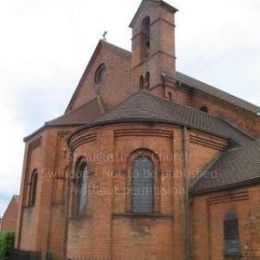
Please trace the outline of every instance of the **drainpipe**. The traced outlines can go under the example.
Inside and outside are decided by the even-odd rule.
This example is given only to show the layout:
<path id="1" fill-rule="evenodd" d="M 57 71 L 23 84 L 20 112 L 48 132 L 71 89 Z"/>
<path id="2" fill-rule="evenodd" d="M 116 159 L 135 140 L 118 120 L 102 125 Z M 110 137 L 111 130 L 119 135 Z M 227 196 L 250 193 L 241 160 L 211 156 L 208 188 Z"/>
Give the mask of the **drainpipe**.
<path id="1" fill-rule="evenodd" d="M 185 260 L 191 260 L 190 243 L 190 220 L 189 199 L 189 170 L 188 163 L 189 159 L 188 154 L 188 133 L 186 125 L 183 129 L 183 175 L 184 195 L 184 248 L 184 252 Z"/>
<path id="2" fill-rule="evenodd" d="M 67 255 L 68 237 L 69 226 L 70 210 L 70 200 L 72 195 L 71 193 L 72 189 L 71 178 L 73 171 L 73 154 L 68 144 L 69 149 L 68 147 L 69 164 L 68 167 L 67 176 L 65 176 L 66 192 L 64 199 L 66 200 L 64 202 L 65 206 L 65 230 L 64 235 L 65 233 L 65 238 L 63 250 L 63 258 L 66 259 L 67 259 Z"/>

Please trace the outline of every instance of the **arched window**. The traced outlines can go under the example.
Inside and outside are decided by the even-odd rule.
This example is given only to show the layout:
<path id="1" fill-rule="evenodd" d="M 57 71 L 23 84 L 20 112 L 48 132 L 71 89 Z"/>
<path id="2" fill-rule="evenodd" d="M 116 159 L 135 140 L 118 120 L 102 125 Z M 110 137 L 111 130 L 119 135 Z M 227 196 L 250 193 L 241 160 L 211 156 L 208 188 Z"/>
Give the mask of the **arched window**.
<path id="1" fill-rule="evenodd" d="M 208 107 L 206 106 L 202 106 L 200 109 L 200 111 L 207 113 L 208 113 Z"/>
<path id="2" fill-rule="evenodd" d="M 224 251 L 226 259 L 230 260 L 234 260 L 239 259 L 240 255 L 240 248 L 239 229 L 238 220 L 237 215 L 235 211 L 230 211 L 225 215 L 224 224 L 224 234 L 225 246 Z"/>
<path id="3" fill-rule="evenodd" d="M 150 47 L 150 17 L 146 17 L 142 20 L 141 37 L 141 51 L 142 59 L 147 56 L 148 51 Z"/>
<path id="4" fill-rule="evenodd" d="M 140 77 L 140 81 L 139 85 L 140 89 L 143 89 L 144 87 L 144 77 L 142 76 Z"/>
<path id="5" fill-rule="evenodd" d="M 82 216 L 86 214 L 87 203 L 88 191 L 88 177 L 89 173 L 88 168 L 86 162 L 82 159 L 80 159 L 76 166 L 76 184 L 75 203 L 75 215 L 80 216 Z"/>
<path id="6" fill-rule="evenodd" d="M 145 88 L 148 89 L 149 89 L 150 85 L 150 74 L 151 73 L 147 72 L 145 78 Z"/>
<path id="7" fill-rule="evenodd" d="M 137 157 L 133 162 L 132 183 L 132 211 L 135 213 L 152 213 L 154 210 L 154 165 L 152 160 L 147 156 L 142 156 Z"/>
<path id="8" fill-rule="evenodd" d="M 149 18 L 148 16 L 144 18 L 142 22 L 142 33 L 144 37 L 145 42 L 143 43 L 145 43 L 147 48 L 151 47 L 150 46 L 150 16 Z"/>
<path id="9" fill-rule="evenodd" d="M 169 100 L 172 101 L 172 92 L 168 92 Z"/>
<path id="10" fill-rule="evenodd" d="M 37 189 L 38 175 L 37 170 L 34 170 L 32 173 L 30 183 L 29 197 L 28 206 L 30 207 L 34 206 L 36 201 Z"/>
<path id="11" fill-rule="evenodd" d="M 105 64 L 103 62 L 97 69 L 95 73 L 95 83 L 97 84 L 101 83 L 102 79 L 103 80 L 106 68 Z"/>

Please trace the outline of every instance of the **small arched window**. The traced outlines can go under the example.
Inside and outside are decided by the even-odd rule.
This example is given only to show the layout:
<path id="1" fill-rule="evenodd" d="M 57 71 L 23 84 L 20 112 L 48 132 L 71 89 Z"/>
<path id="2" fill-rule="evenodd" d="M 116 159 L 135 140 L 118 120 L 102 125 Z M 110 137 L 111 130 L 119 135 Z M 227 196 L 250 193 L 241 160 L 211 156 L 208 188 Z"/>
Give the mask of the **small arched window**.
<path id="1" fill-rule="evenodd" d="M 133 161 L 132 184 L 132 211 L 135 213 L 152 213 L 154 210 L 154 168 L 153 161 L 147 156 L 140 156 Z"/>
<path id="2" fill-rule="evenodd" d="M 76 183 L 75 202 L 75 215 L 80 216 L 82 216 L 86 214 L 88 191 L 88 177 L 89 173 L 88 168 L 86 162 L 82 159 L 80 159 L 76 166 Z"/>
<path id="3" fill-rule="evenodd" d="M 145 88 L 148 89 L 149 89 L 150 85 L 150 73 L 148 72 L 146 73 L 145 82 Z"/>
<path id="4" fill-rule="evenodd" d="M 200 111 L 207 113 L 208 113 L 208 107 L 206 106 L 202 106 L 201 108 L 200 106 Z"/>
<path id="5" fill-rule="evenodd" d="M 144 36 L 146 47 L 149 48 L 150 46 L 150 17 L 148 16 L 144 18 L 142 22 L 142 32 Z"/>
<path id="6" fill-rule="evenodd" d="M 96 84 L 100 84 L 104 78 L 104 74 L 105 74 L 106 67 L 104 63 L 103 63 L 101 64 L 100 64 L 95 73 L 95 82 Z"/>
<path id="7" fill-rule="evenodd" d="M 150 17 L 148 16 L 142 20 L 141 37 L 141 49 L 142 59 L 147 56 L 149 48 L 150 48 Z"/>
<path id="8" fill-rule="evenodd" d="M 238 220 L 237 215 L 235 211 L 230 211 L 225 215 L 224 224 L 224 237 L 225 245 L 224 252 L 227 260 L 228 259 L 239 259 L 240 253 L 240 248 L 239 229 Z"/>
<path id="9" fill-rule="evenodd" d="M 170 101 L 172 101 L 172 92 L 168 92 L 168 96 Z"/>
<path id="10" fill-rule="evenodd" d="M 33 207 L 35 205 L 37 192 L 38 175 L 37 170 L 34 170 L 32 173 L 30 183 L 29 198 L 28 205 L 29 207 Z"/>
<path id="11" fill-rule="evenodd" d="M 144 89 L 144 77 L 142 76 L 141 75 L 139 85 L 140 89 Z"/>

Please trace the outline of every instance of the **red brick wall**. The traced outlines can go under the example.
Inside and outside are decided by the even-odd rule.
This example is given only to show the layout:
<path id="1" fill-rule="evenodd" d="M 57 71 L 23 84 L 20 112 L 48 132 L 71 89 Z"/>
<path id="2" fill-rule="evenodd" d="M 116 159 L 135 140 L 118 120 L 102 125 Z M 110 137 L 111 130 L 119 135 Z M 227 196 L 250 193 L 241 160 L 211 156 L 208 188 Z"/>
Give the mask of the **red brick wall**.
<path id="1" fill-rule="evenodd" d="M 97 53 L 93 58 L 89 66 L 84 80 L 72 104 L 71 110 L 80 106 L 89 101 L 95 97 L 98 89 L 101 96 L 105 102 L 110 107 L 115 105 L 133 93 L 134 91 L 131 84 L 131 56 L 121 54 L 117 51 L 104 42 L 101 42 Z M 103 79 L 99 85 L 95 84 L 95 74 L 98 67 L 101 63 L 105 63 L 106 69 Z"/>
<path id="2" fill-rule="evenodd" d="M 0 231 L 16 231 L 17 221 L 18 216 L 18 212 L 19 198 L 15 197 L 13 197 L 6 210 L 1 220 L 0 221 Z"/>
<path id="3" fill-rule="evenodd" d="M 87 212 L 88 216 L 84 219 L 78 220 L 71 220 L 69 225 L 68 242 L 68 257 L 109 257 L 112 255 L 114 259 L 122 259 L 122 255 L 129 255 L 133 254 L 133 249 L 139 240 L 139 246 L 134 250 L 139 255 L 141 250 L 149 257 L 155 254 L 165 257 L 172 254 L 172 240 L 170 239 L 172 234 L 172 197 L 167 194 L 162 194 L 160 201 L 160 216 L 153 218 L 146 218 L 142 219 L 124 215 L 128 212 L 127 197 L 123 191 L 126 188 L 128 163 L 127 159 L 131 153 L 137 149 L 146 149 L 160 153 L 170 155 L 170 162 L 167 160 L 161 162 L 161 170 L 169 174 L 172 170 L 172 161 L 173 137 L 166 138 L 158 136 L 149 135 L 148 131 L 152 129 L 146 125 L 135 125 L 131 127 L 127 125 L 124 127 L 102 127 L 83 134 L 89 134 L 96 130 L 97 136 L 97 140 L 90 143 L 83 144 L 74 151 L 74 162 L 81 156 L 88 155 L 89 160 L 87 162 L 93 174 L 89 177 L 89 188 L 94 187 L 98 190 L 90 194 Z M 167 189 L 170 183 L 162 181 L 161 184 Z M 142 231 L 142 222 L 147 228 Z M 111 190 L 117 190 L 116 194 L 111 194 Z M 159 243 L 160 240 L 166 243 Z M 160 129 L 162 132 L 167 130 Z M 128 239 L 123 240 L 123 237 Z"/>
<path id="4" fill-rule="evenodd" d="M 66 252 L 69 257 L 88 257 L 108 259 L 138 258 L 143 259 L 184 259 L 184 172 L 191 179 L 213 159 L 228 144 L 226 140 L 192 130 L 185 136 L 183 128 L 160 124 L 121 124 L 90 129 L 76 134 L 71 141 L 71 150 L 67 150 L 66 135 L 74 128 L 50 128 L 42 131 L 26 144 L 21 190 L 21 199 L 17 234 L 16 247 L 23 250 L 41 251 L 43 257 L 48 250 L 63 259 Z M 75 109 L 94 98 L 98 90 L 103 99 L 110 108 L 137 91 L 137 82 L 144 71 L 149 70 L 151 75 L 151 85 L 159 84 L 160 86 L 151 90 L 153 94 L 168 98 L 167 94 L 170 90 L 174 101 L 197 108 L 208 105 L 209 113 L 227 118 L 252 133 L 260 132 L 259 121 L 252 114 L 213 97 L 184 89 L 176 93 L 167 86 L 166 90 L 161 86 L 161 72 L 175 73 L 174 34 L 171 30 L 174 23 L 174 15 L 162 7 L 149 7 L 141 12 L 133 31 L 134 36 L 140 32 L 140 22 L 148 13 L 154 23 L 151 32 L 151 51 L 153 55 L 147 64 L 140 64 L 140 45 L 133 39 L 133 55 L 124 54 L 104 42 L 100 43 L 85 73 L 80 86 L 72 101 L 70 109 Z M 192 241 L 193 259 L 199 259 L 222 259 L 223 243 L 221 227 L 225 210 L 236 208 L 241 219 L 241 231 L 244 256 L 260 257 L 257 243 L 259 236 L 259 206 L 259 188 L 248 188 L 248 195 L 244 195 L 244 200 L 239 197 L 244 191 L 225 192 L 219 203 L 213 201 L 223 193 L 196 197 L 191 205 Z M 152 216 L 133 216 L 130 212 L 130 195 L 124 192 L 128 187 L 132 169 L 127 158 L 139 148 L 153 153 L 158 157 L 156 183 L 159 191 L 155 197 L 156 214 Z M 66 178 L 66 169 L 73 172 L 76 160 L 81 156 L 86 156 L 90 171 L 87 216 L 81 219 L 73 218 L 71 213 L 73 190 L 73 181 Z M 28 207 L 28 185 L 33 169 L 38 169 L 39 178 L 36 203 L 34 207 Z M 103 81 L 98 87 L 94 81 L 96 70 L 101 63 L 105 63 L 106 69 Z M 184 165 L 184 149 L 187 148 L 187 166 Z M 165 17 L 157 21 L 158 15 Z"/>
<path id="5" fill-rule="evenodd" d="M 255 120 L 256 131 L 256 135 L 259 139 L 260 137 L 260 116 L 258 116 Z"/>
<path id="6" fill-rule="evenodd" d="M 192 106 L 199 109 L 199 108 L 203 106 L 207 106 L 210 114 L 223 118 L 235 124 L 246 131 L 255 136 L 256 134 L 256 126 L 255 122 L 256 118 L 256 115 L 243 109 L 230 104 L 219 99 L 199 92 L 195 92 L 192 96 L 192 101 L 191 106 Z"/>
<path id="7" fill-rule="evenodd" d="M 213 136 L 208 134 L 204 134 L 194 130 L 191 130 L 189 136 L 189 159 L 188 157 L 189 164 L 189 168 L 190 180 L 194 179 L 202 170 L 205 165 L 213 160 L 221 152 L 228 146 L 228 144 L 227 140 Z"/>
<path id="8" fill-rule="evenodd" d="M 235 210 L 238 215 L 239 227 L 242 255 L 243 259 L 247 260 L 260 258 L 260 249 L 259 245 L 260 237 L 260 189 L 260 185 L 237 189 L 200 196 L 194 198 L 192 204 L 192 213 L 191 217 L 192 225 L 192 251 L 194 260 L 206 259 L 219 260 L 224 259 L 223 255 L 224 245 L 224 228 L 223 224 L 225 214 L 231 210 Z"/>
<path id="9" fill-rule="evenodd" d="M 89 195 L 88 214 L 84 219 L 69 219 L 68 234 L 66 228 L 68 216 L 66 195 L 67 185 L 66 179 L 60 179 L 55 177 L 64 177 L 64 172 L 69 163 L 67 154 L 65 137 L 70 129 L 64 129 L 64 131 L 46 130 L 42 136 L 41 142 L 37 139 L 28 145 L 30 151 L 26 161 L 26 176 L 35 168 L 44 172 L 49 171 L 40 178 L 38 193 L 35 207 L 28 209 L 24 203 L 19 230 L 19 249 L 45 252 L 49 251 L 62 258 L 67 246 L 68 256 L 77 257 L 89 256 L 100 257 L 112 257 L 118 259 L 123 256 L 145 255 L 143 259 L 151 259 L 156 256 L 162 259 L 183 259 L 184 232 L 183 225 L 184 214 L 183 203 L 183 153 L 184 137 L 182 128 L 158 124 L 153 125 L 141 124 L 122 124 L 117 126 L 108 126 L 93 129 L 80 133 L 72 139 L 73 161 L 85 154 L 91 171 L 89 182 L 92 191 Z M 158 215 L 151 217 L 136 217 L 129 215 L 129 196 L 123 192 L 128 182 L 129 166 L 127 159 L 131 153 L 138 149 L 148 149 L 157 154 L 160 162 L 160 190 L 167 192 L 156 195 Z M 215 251 L 211 253 L 216 259 L 220 259 L 221 249 L 221 232 L 217 233 L 217 228 L 211 230 L 210 235 L 217 238 L 212 242 L 204 241 L 209 234 L 207 221 L 215 221 L 215 217 L 211 219 L 212 214 L 219 218 L 216 222 L 218 226 L 225 211 L 230 207 L 236 206 L 239 211 L 248 213 L 240 214 L 247 226 L 257 227 L 257 223 L 249 218 L 249 212 L 254 212 L 256 219 L 259 208 L 252 206 L 258 204 L 257 188 L 250 190 L 250 195 L 248 200 L 226 202 L 221 206 L 215 204 L 210 206 L 210 216 L 207 202 L 208 198 L 220 195 L 215 194 L 195 198 L 192 207 L 192 244 L 195 259 L 207 259 L 210 245 Z M 188 152 L 189 174 L 197 173 L 226 146 L 226 141 L 197 131 L 190 130 L 187 137 L 188 143 Z M 256 227 L 249 232 L 242 235 L 251 243 L 250 248 L 243 250 L 254 256 L 258 245 L 253 240 L 259 235 Z M 95 141 L 87 143 L 82 142 L 80 146 L 76 143 L 87 135 L 94 133 L 98 136 Z M 26 196 L 26 180 L 23 192 Z M 111 194 L 106 191 L 117 191 Z M 216 145 L 215 149 L 212 144 Z"/>
<path id="10" fill-rule="evenodd" d="M 161 82 L 161 71 L 166 70 L 167 69 L 159 69 L 157 64 L 167 64 L 167 61 L 158 61 L 149 65 L 140 65 L 141 67 L 133 70 L 131 79 L 131 56 L 123 55 L 114 51 L 105 43 L 101 43 L 99 50 L 88 69 L 84 80 L 77 94 L 75 97 L 71 108 L 74 109 L 96 97 L 96 89 L 98 86 L 94 83 L 94 79 L 96 70 L 101 63 L 105 63 L 107 68 L 104 79 L 99 87 L 100 89 L 100 94 L 106 103 L 111 107 L 117 104 L 139 89 L 139 78 L 145 70 L 149 70 L 152 78 L 154 74 L 160 77 L 150 81 L 153 82 Z M 259 136 L 260 134 L 259 119 L 253 113 L 237 107 L 218 98 L 206 94 L 199 91 L 192 92 L 187 90 L 181 89 L 177 91 L 173 91 L 172 88 L 166 88 L 158 87 L 151 90 L 153 94 L 169 99 L 169 92 L 171 92 L 172 100 L 178 103 L 194 107 L 199 109 L 203 106 L 207 106 L 210 114 L 226 119 L 233 123 L 255 136 Z M 136 49 L 140 48 L 140 46 L 134 44 L 132 63 L 135 64 L 135 57 Z M 173 66 L 170 62 L 169 66 L 172 68 Z M 144 14 L 140 19 L 146 15 Z M 140 68 L 143 66 L 146 68 Z M 132 80 L 134 81 L 132 85 Z"/>
<path id="11" fill-rule="evenodd" d="M 29 251 L 40 251 L 44 253 L 51 251 L 57 256 L 62 257 L 65 251 L 66 243 L 66 207 L 67 199 L 66 195 L 67 181 L 65 177 L 65 170 L 69 164 L 69 154 L 65 138 L 72 129 L 71 128 L 63 129 L 48 129 L 43 132 L 41 136 L 35 137 L 32 141 L 27 144 L 26 153 L 24 163 L 23 178 L 21 190 L 21 203 L 19 211 L 19 224 L 17 229 L 16 248 Z M 37 169 L 38 175 L 38 180 L 36 201 L 34 206 L 28 206 L 29 183 L 31 174 L 34 169 Z"/>
<path id="12" fill-rule="evenodd" d="M 150 88 L 157 87 L 159 86 L 162 91 L 162 83 L 161 74 L 166 73 L 173 77 L 175 72 L 175 28 L 174 13 L 168 9 L 163 7 L 159 4 L 152 3 L 147 1 L 143 4 L 142 11 L 138 12 L 134 22 L 132 25 L 132 83 L 136 91 L 140 88 L 140 78 L 143 74 L 145 78 L 146 72 L 150 72 Z M 150 17 L 150 47 L 146 58 L 142 54 L 142 22 L 145 17 Z M 160 96 L 163 97 L 164 95 L 160 90 Z"/>
<path id="13" fill-rule="evenodd" d="M 71 147 L 74 152 L 73 157 L 74 165 L 78 158 L 85 155 L 91 172 L 89 179 L 90 192 L 86 218 L 78 219 L 70 219 L 69 224 L 67 253 L 69 257 L 109 257 L 113 255 L 113 259 L 122 259 L 122 257 L 136 257 L 142 255 L 144 259 L 172 259 L 183 259 L 183 253 L 183 189 L 183 133 L 180 128 L 157 124 L 153 125 L 141 124 L 121 124 L 117 126 L 107 126 L 84 131 L 73 137 L 71 141 Z M 125 192 L 129 184 L 129 176 L 131 176 L 131 165 L 128 160 L 129 156 L 136 150 L 146 150 L 154 152 L 159 159 L 158 178 L 159 191 L 155 196 L 155 207 L 158 215 L 137 217 L 130 214 L 130 207 L 129 194 Z M 204 168 L 208 162 L 219 150 L 211 147 L 203 146 L 202 143 L 196 148 L 194 143 L 190 143 L 188 152 L 193 161 L 190 165 L 190 172 Z M 226 141 L 197 132 L 191 131 L 190 135 L 197 135 L 204 139 L 217 141 L 225 148 Z M 90 135 L 98 136 L 92 142 L 80 143 Z M 208 156 L 198 156 L 198 150 L 202 152 Z"/>

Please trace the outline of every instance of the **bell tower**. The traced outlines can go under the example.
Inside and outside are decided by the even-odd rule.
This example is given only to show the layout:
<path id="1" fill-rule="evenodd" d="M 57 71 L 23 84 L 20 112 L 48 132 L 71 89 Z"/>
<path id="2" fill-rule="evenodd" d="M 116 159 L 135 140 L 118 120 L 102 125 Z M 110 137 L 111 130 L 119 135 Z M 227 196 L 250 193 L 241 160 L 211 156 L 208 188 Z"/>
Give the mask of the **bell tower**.
<path id="1" fill-rule="evenodd" d="M 175 55 L 175 27 L 174 16 L 177 11 L 177 9 L 163 1 L 159 0 L 143 0 L 140 5 L 130 25 L 132 29 L 132 78 L 134 87 L 136 90 L 141 89 L 145 89 L 153 92 L 163 97 L 164 95 L 164 88 L 162 80 L 162 75 L 166 75 L 173 78 L 175 77 L 176 58 Z"/>

